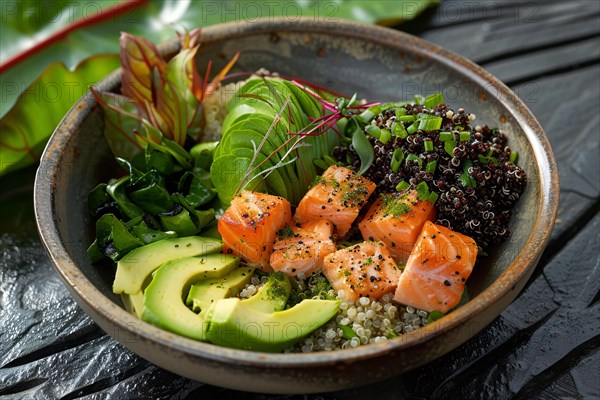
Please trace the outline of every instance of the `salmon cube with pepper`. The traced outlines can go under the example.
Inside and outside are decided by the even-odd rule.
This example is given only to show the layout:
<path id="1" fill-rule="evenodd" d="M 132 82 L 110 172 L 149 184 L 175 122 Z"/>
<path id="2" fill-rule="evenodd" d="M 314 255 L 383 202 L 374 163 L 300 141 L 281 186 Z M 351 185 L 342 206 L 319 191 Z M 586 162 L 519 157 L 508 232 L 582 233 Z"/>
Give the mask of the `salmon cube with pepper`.
<path id="1" fill-rule="evenodd" d="M 419 235 L 415 248 L 408 260 L 403 272 L 399 278 L 394 300 L 402 304 L 425 310 L 430 312 L 435 310 L 446 313 L 460 302 L 465 287 L 465 283 L 471 273 L 477 257 L 478 248 L 474 240 L 467 236 L 431 222 L 427 221 Z"/>
<path id="2" fill-rule="evenodd" d="M 299 203 L 294 216 L 295 221 L 302 223 L 318 219 L 325 219 L 333 223 L 338 237 L 342 238 L 347 234 L 360 211 L 376 188 L 376 184 L 347 168 L 335 165 L 331 165 L 316 181 Z"/>
<path id="3" fill-rule="evenodd" d="M 426 221 L 433 221 L 436 217 L 436 210 L 434 204 L 428 200 L 420 201 L 415 190 L 407 191 L 381 195 L 372 205 L 365 216 L 359 224 L 359 228 L 365 240 L 381 241 L 387 246 L 393 258 L 398 262 L 406 263 L 421 230 Z"/>
<path id="4" fill-rule="evenodd" d="M 368 297 L 372 299 L 378 299 L 385 294 L 393 292 L 397 287 L 400 271 L 385 245 L 381 243 L 369 241 L 354 245 L 337 251 L 325 257 L 323 264 L 323 272 L 331 283 L 333 288 L 337 291 L 343 290 L 345 299 L 355 301 L 361 297 Z"/>
<path id="5" fill-rule="evenodd" d="M 218 221 L 218 230 L 223 239 L 225 252 L 239 256 L 249 265 L 258 267 L 266 272 L 272 272 L 269 262 L 277 232 L 291 223 L 291 204 L 282 197 L 247 191 L 243 191 L 238 195 L 234 197 L 229 207 Z"/>
<path id="6" fill-rule="evenodd" d="M 296 223 L 279 231 L 277 238 L 273 246 L 273 252 L 270 258 L 271 267 L 276 271 L 281 271 L 291 277 L 298 277 L 302 279 L 308 277 L 321 269 L 325 256 L 335 251 L 336 247 L 332 240 L 333 226 L 331 222 L 322 219 L 307 222 L 303 224 Z"/>

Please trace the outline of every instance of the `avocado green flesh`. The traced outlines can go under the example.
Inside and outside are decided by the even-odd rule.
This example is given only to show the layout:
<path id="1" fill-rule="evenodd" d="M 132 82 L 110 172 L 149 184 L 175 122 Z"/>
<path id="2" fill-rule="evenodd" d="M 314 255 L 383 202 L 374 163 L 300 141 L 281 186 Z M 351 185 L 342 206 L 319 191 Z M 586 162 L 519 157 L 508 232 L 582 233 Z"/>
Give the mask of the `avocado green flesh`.
<path id="1" fill-rule="evenodd" d="M 261 286 L 256 294 L 249 298 L 242 300 L 243 305 L 254 310 L 259 312 L 270 313 L 281 311 L 285 308 L 287 301 L 291 291 L 291 285 L 288 277 L 283 272 L 275 272 L 269 275 L 268 279 L 263 286 Z"/>
<path id="2" fill-rule="evenodd" d="M 339 301 L 309 299 L 301 302 L 289 309 L 272 313 L 265 313 L 248 306 L 238 298 L 228 298 L 217 302 L 210 308 L 206 320 L 207 329 L 206 334 L 206 339 L 215 344 L 230 347 L 249 350 L 268 352 L 279 352 L 289 347 L 321 326 L 331 319 L 339 311 Z"/>
<path id="3" fill-rule="evenodd" d="M 142 291 L 142 287 L 145 280 L 160 266 L 166 262 L 184 257 L 197 256 L 221 251 L 223 245 L 221 240 L 194 236 L 161 240 L 135 249 L 129 253 L 118 262 L 116 274 L 113 286 L 113 292 L 116 294 L 124 293 L 134 295 Z"/>
<path id="4" fill-rule="evenodd" d="M 130 313 L 136 316 L 141 319 L 144 305 L 144 295 L 141 291 L 134 294 L 130 294 L 122 293 L 121 298 L 126 310 Z"/>
<path id="5" fill-rule="evenodd" d="M 187 305 L 192 307 L 192 310 L 197 313 L 201 311 L 206 312 L 215 301 L 238 295 L 245 285 L 249 283 L 254 273 L 255 268 L 251 267 L 242 267 L 234 270 L 222 278 L 218 279 L 209 279 L 201 281 L 191 286 L 186 302 Z"/>
<path id="6" fill-rule="evenodd" d="M 156 272 L 151 282 L 144 292 L 144 310 L 142 314 L 142 319 L 155 325 L 180 335 L 200 340 L 205 340 L 205 330 L 203 325 L 204 319 L 199 315 L 190 310 L 184 303 L 183 296 L 189 289 L 192 283 L 204 279 L 220 278 L 234 270 L 239 265 L 239 257 L 221 254 L 210 254 L 202 257 L 190 257 L 169 262 L 161 266 Z"/>

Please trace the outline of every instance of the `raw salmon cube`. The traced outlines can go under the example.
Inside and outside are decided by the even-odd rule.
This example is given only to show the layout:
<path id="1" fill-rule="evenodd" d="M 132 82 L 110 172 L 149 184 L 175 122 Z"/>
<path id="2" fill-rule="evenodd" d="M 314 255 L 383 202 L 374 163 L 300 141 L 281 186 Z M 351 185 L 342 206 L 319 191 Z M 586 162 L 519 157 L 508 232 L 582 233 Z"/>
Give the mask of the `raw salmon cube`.
<path id="1" fill-rule="evenodd" d="M 324 172 L 322 176 L 317 178 L 313 186 L 300 201 L 294 217 L 295 221 L 302 223 L 318 219 L 325 219 L 333 223 L 338 237 L 342 238 L 347 234 L 360 211 L 376 187 L 376 184 L 366 178 L 356 175 L 352 170 L 336 165 L 332 165 Z"/>
<path id="2" fill-rule="evenodd" d="M 465 283 L 471 273 L 476 260 L 478 249 L 473 239 L 460 233 L 455 232 L 443 226 L 427 221 L 424 225 L 416 244 L 398 281 L 398 286 L 395 293 L 394 300 L 402 304 L 408 305 L 431 312 L 435 310 L 445 313 L 458 304 L 464 291 Z"/>
<path id="3" fill-rule="evenodd" d="M 266 272 L 271 272 L 272 268 L 268 265 L 274 242 L 278 231 L 291 223 L 291 204 L 282 197 L 247 191 L 243 191 L 238 195 L 234 197 L 229 208 L 225 212 L 218 222 L 218 230 L 223 239 L 225 252 L 238 255 L 249 265 L 258 267 Z"/>
<path id="4" fill-rule="evenodd" d="M 378 242 L 364 242 L 335 252 L 326 256 L 323 265 L 323 271 L 325 275 L 331 282 L 333 288 L 337 291 L 343 290 L 346 299 L 354 301 L 361 297 L 368 297 L 372 299 L 378 299 L 385 294 L 395 291 L 398 281 L 400 271 L 385 245 Z"/>
<path id="5" fill-rule="evenodd" d="M 436 210 L 434 204 L 428 200 L 420 201 L 415 190 L 387 194 L 382 194 L 372 205 L 365 216 L 359 224 L 359 228 L 365 240 L 381 241 L 387 246 L 393 258 L 398 262 L 403 263 L 407 261 L 421 230 L 426 221 L 433 221 L 436 217 Z"/>
<path id="6" fill-rule="evenodd" d="M 278 235 L 273 247 L 273 252 L 270 258 L 270 263 L 272 268 L 277 271 L 282 271 L 289 276 L 303 279 L 320 270 L 322 267 L 324 257 L 336 250 L 335 244 L 332 240 L 333 226 L 331 222 L 322 219 L 307 222 L 303 224 L 296 223 L 279 231 Z"/>

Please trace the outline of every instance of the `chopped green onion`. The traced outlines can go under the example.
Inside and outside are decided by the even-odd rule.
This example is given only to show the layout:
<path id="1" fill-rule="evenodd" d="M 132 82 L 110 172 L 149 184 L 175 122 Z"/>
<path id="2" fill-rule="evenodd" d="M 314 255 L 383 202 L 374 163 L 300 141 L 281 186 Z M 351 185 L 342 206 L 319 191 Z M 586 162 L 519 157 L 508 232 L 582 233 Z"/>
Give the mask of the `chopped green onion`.
<path id="1" fill-rule="evenodd" d="M 518 158 L 518 152 L 513 150 L 510 155 L 509 160 L 509 162 L 514 163 L 515 163 Z"/>
<path id="2" fill-rule="evenodd" d="M 436 202 L 439 197 L 439 195 L 435 192 L 432 191 L 429 196 L 428 199 L 429 202 L 434 203 Z"/>
<path id="3" fill-rule="evenodd" d="M 423 162 L 420 157 L 414 154 L 409 154 L 406 158 L 406 162 L 413 161 L 417 162 L 419 166 L 419 169 L 422 169 L 423 163 Z"/>
<path id="4" fill-rule="evenodd" d="M 407 132 L 405 127 L 404 126 L 401 122 L 395 122 L 393 123 L 392 124 L 392 131 L 394 135 L 399 137 L 403 139 L 407 137 L 408 136 L 408 132 Z"/>
<path id="5" fill-rule="evenodd" d="M 471 135 L 470 132 L 460 132 L 459 136 L 459 140 L 462 141 L 469 141 L 471 139 Z"/>
<path id="6" fill-rule="evenodd" d="M 422 105 L 424 101 L 424 97 L 420 95 L 415 95 L 414 99 L 414 103 L 417 105 Z"/>
<path id="7" fill-rule="evenodd" d="M 367 109 L 360 114 L 358 115 L 358 119 L 367 124 L 371 122 L 375 116 L 375 113 Z"/>
<path id="8" fill-rule="evenodd" d="M 369 124 L 371 125 L 367 125 L 365 128 L 366 133 L 375 138 L 380 139 L 381 135 L 381 131 L 380 128 L 375 125 Z"/>
<path id="9" fill-rule="evenodd" d="M 455 130 L 460 131 L 464 131 L 465 128 L 461 125 L 455 125 L 454 128 Z"/>
<path id="10" fill-rule="evenodd" d="M 407 112 L 405 108 L 399 108 L 395 110 L 395 115 L 397 119 L 398 119 L 403 116 L 406 116 L 407 114 Z"/>
<path id="11" fill-rule="evenodd" d="M 454 140 L 454 134 L 451 132 L 444 131 L 439 133 L 439 140 L 443 142 Z"/>
<path id="12" fill-rule="evenodd" d="M 425 171 L 432 174 L 435 172 L 437 166 L 437 162 L 438 161 L 434 160 L 427 163 Z"/>
<path id="13" fill-rule="evenodd" d="M 437 105 L 444 104 L 445 102 L 443 95 L 441 93 L 437 93 L 427 97 L 424 102 L 424 106 L 428 108 L 428 109 L 432 109 L 436 107 Z"/>
<path id="14" fill-rule="evenodd" d="M 416 120 L 416 117 L 413 115 L 405 115 L 397 117 L 397 120 L 401 122 L 412 122 Z"/>
<path id="15" fill-rule="evenodd" d="M 404 153 L 400 148 L 396 148 L 393 153 L 390 165 L 391 170 L 396 174 L 401 164 L 404 159 Z"/>
<path id="16" fill-rule="evenodd" d="M 396 187 L 396 190 L 399 191 L 403 191 L 409 188 L 410 186 L 410 184 L 405 181 L 401 181 Z"/>
<path id="17" fill-rule="evenodd" d="M 429 152 L 433 151 L 433 142 L 430 140 L 426 140 L 423 142 L 424 146 L 424 150 Z"/>
<path id="18" fill-rule="evenodd" d="M 419 119 L 419 129 L 426 131 L 439 130 L 441 127 L 443 119 L 440 117 L 437 117 L 433 118 Z"/>
<path id="19" fill-rule="evenodd" d="M 452 140 L 448 141 L 445 141 L 444 146 L 445 151 L 451 156 L 453 157 L 454 156 L 453 151 L 456 146 L 456 141 Z"/>
<path id="20" fill-rule="evenodd" d="M 409 134 L 413 134 L 417 132 L 419 123 L 417 121 L 412 124 L 406 129 Z"/>
<path id="21" fill-rule="evenodd" d="M 386 103 L 381 103 L 377 105 L 367 108 L 376 115 L 381 113 L 387 110 L 394 110 L 402 108 L 408 103 L 406 102 L 391 102 Z"/>
<path id="22" fill-rule="evenodd" d="M 392 136 L 391 132 L 387 129 L 380 129 L 380 135 L 379 140 L 384 144 L 385 144 L 389 141 Z"/>
<path id="23" fill-rule="evenodd" d="M 417 195 L 420 201 L 424 201 L 428 199 L 430 195 L 430 192 L 427 183 L 423 181 L 419 183 L 416 187 L 416 189 Z"/>

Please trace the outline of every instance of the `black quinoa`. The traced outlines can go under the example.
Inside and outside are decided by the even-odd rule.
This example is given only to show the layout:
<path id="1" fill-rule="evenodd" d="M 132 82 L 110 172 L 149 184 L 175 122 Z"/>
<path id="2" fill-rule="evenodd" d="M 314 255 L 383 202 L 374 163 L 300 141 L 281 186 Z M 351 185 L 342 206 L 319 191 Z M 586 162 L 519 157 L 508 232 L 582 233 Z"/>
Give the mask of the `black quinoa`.
<path id="1" fill-rule="evenodd" d="M 366 135 L 374 150 L 375 160 L 364 176 L 377 183 L 376 193 L 387 193 L 396 191 L 396 186 L 402 181 L 409 183 L 413 188 L 421 182 L 427 182 L 429 189 L 439 194 L 437 202 L 438 218 L 437 223 L 472 237 L 483 250 L 505 240 L 510 234 L 508 223 L 513 206 L 521 195 L 526 185 L 526 172 L 510 161 L 511 149 L 507 145 L 507 137 L 498 129 L 492 129 L 486 125 L 471 127 L 472 117 L 461 108 L 455 112 L 446 105 L 441 104 L 430 110 L 421 105 L 407 104 L 405 108 L 408 114 L 416 115 L 420 113 L 435 115 L 443 118 L 441 130 L 419 131 L 403 139 L 394 135 L 386 144 L 371 136 Z M 334 148 L 333 155 L 337 160 L 348 164 L 355 170 L 360 169 L 360 160 L 353 147 L 339 147 Z M 372 123 L 381 128 L 389 128 L 392 121 L 396 118 L 393 110 L 387 110 L 376 116 Z M 439 140 L 440 132 L 454 132 L 456 143 L 452 156 L 446 152 L 443 141 Z M 402 149 L 405 157 L 398 171 L 394 173 L 390 166 L 392 154 L 396 148 Z M 432 161 L 437 161 L 437 166 L 433 174 L 425 171 L 425 166 Z M 415 154 L 422 160 L 422 164 L 412 160 L 406 161 L 407 154 Z M 470 140 L 459 141 L 459 132 L 470 132 Z M 424 140 L 433 141 L 433 151 L 425 151 Z M 471 184 L 464 184 L 465 170 L 471 178 Z M 470 168 L 466 160 L 472 160 Z"/>

